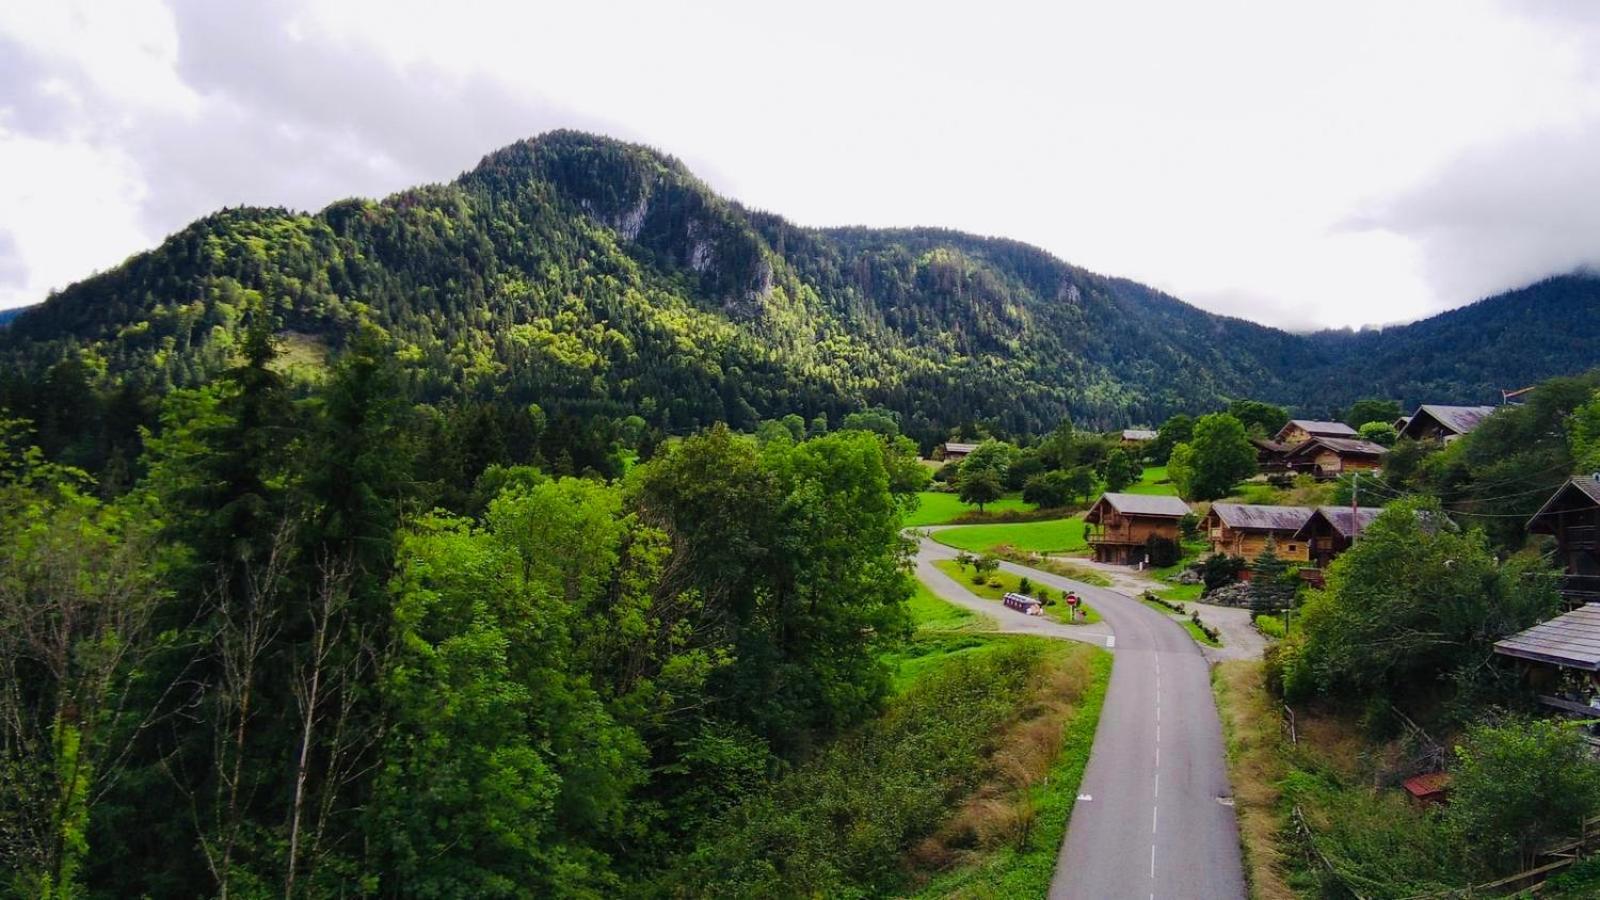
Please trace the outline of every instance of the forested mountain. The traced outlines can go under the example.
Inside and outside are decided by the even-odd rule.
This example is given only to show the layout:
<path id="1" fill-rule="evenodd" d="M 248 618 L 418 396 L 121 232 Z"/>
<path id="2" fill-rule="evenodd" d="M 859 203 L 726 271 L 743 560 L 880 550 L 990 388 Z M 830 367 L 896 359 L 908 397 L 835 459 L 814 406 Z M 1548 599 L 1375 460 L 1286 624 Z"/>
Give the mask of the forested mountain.
<path id="1" fill-rule="evenodd" d="M 905 431 L 929 442 L 965 421 L 986 420 L 1007 431 L 1044 431 L 1066 414 L 1095 427 L 1158 421 L 1172 411 L 1213 409 L 1232 397 L 1254 396 L 1320 413 L 1360 396 L 1387 393 L 1405 401 L 1467 402 L 1493 400 L 1499 388 L 1600 362 L 1600 282 L 1583 276 L 1556 279 L 1401 329 L 1303 336 L 1206 313 L 1143 285 L 1082 270 L 1025 244 L 938 230 L 810 229 L 716 196 L 678 161 L 650 149 L 574 132 L 555 132 L 496 151 L 451 184 L 415 188 L 381 200 L 343 200 L 314 215 L 279 209 L 232 209 L 202 219 L 116 269 L 75 285 L 22 315 L 0 335 L 0 367 L 36 380 L 63 359 L 80 358 L 89 372 L 158 389 L 204 382 L 229 364 L 245 307 L 258 295 L 275 311 L 301 356 L 343 345 L 363 318 L 383 326 L 401 347 L 409 386 L 422 399 L 489 398 L 576 415 L 640 416 L 657 429 L 682 432 L 721 419 L 741 428 L 789 412 L 830 415 L 877 404 L 900 412 Z"/>
<path id="2" fill-rule="evenodd" d="M 3 326 L 24 312 L 28 307 L 21 307 L 5 310 L 0 310 L 0 326 Z"/>

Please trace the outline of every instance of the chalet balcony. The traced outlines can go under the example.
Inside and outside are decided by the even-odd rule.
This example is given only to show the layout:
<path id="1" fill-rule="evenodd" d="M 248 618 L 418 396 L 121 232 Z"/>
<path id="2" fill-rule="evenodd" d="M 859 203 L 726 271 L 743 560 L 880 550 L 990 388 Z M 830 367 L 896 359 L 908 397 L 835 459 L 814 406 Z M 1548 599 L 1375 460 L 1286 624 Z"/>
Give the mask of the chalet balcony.
<path id="1" fill-rule="evenodd" d="M 1106 544 L 1143 545 L 1146 541 L 1146 537 L 1142 535 L 1135 535 L 1131 529 L 1102 529 L 1088 528 L 1085 535 L 1088 544 Z"/>
<path id="2" fill-rule="evenodd" d="M 1600 575 L 1565 575 L 1560 578 L 1558 589 L 1566 604 L 1574 607 L 1589 603 L 1600 603 Z"/>

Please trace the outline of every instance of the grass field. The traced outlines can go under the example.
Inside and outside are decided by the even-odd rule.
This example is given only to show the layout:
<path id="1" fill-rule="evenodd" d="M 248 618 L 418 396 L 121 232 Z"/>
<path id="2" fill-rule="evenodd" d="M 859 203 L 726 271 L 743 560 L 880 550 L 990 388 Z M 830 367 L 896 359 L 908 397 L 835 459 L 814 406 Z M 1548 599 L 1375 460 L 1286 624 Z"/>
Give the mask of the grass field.
<path id="1" fill-rule="evenodd" d="M 979 631 L 990 630 L 994 627 L 993 622 L 964 608 L 950 603 L 937 597 L 922 582 L 917 582 L 915 593 L 907 603 L 914 627 L 920 630 L 937 631 Z"/>
<path id="2" fill-rule="evenodd" d="M 954 560 L 937 560 L 934 565 L 977 596 L 999 602 L 1007 592 L 1020 592 L 1020 577 L 1006 571 L 996 571 L 989 576 L 988 580 L 999 584 L 977 585 L 973 583 L 971 574 Z M 1099 614 L 1086 603 L 1080 605 L 1086 617 L 1078 621 L 1070 621 L 1068 608 L 1059 601 L 1054 605 L 1045 607 L 1045 616 L 1059 622 L 1076 625 L 1091 624 L 1101 621 Z M 1041 590 L 1036 586 L 1030 594 L 1037 597 Z M 1052 590 L 1052 596 L 1058 594 Z"/>
<path id="3" fill-rule="evenodd" d="M 1147 467 L 1143 470 L 1140 480 L 1124 489 L 1123 493 L 1150 495 L 1162 495 L 1177 496 L 1177 489 L 1168 481 L 1167 466 Z"/>
<path id="4" fill-rule="evenodd" d="M 949 523 L 963 514 L 979 512 L 977 505 L 962 502 L 956 494 L 930 491 L 918 492 L 919 503 L 918 508 L 905 518 L 903 524 L 907 527 L 916 527 Z M 1022 501 L 1019 493 L 1011 493 L 999 500 L 985 505 L 984 512 L 1030 511 L 1035 507 Z"/>
<path id="5" fill-rule="evenodd" d="M 1050 552 L 1068 552 L 1086 549 L 1083 520 L 1078 517 L 1022 523 L 958 526 L 932 533 L 935 541 L 958 549 L 981 553 L 1002 545 L 1008 545 L 1019 551 Z"/>

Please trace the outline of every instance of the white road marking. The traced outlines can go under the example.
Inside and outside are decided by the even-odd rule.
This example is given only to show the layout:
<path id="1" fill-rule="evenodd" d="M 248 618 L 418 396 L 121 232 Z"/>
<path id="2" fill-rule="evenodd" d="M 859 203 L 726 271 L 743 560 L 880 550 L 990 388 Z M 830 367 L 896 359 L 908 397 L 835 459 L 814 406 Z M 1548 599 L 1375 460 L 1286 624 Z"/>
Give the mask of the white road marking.
<path id="1" fill-rule="evenodd" d="M 1152 818 L 1152 834 L 1157 833 L 1157 827 L 1159 806 L 1153 807 Z"/>
<path id="2" fill-rule="evenodd" d="M 1159 764 L 1160 748 L 1158 744 L 1155 749 L 1155 767 L 1159 770 Z"/>
<path id="3" fill-rule="evenodd" d="M 1078 801 L 1092 801 L 1092 796 L 1088 794 L 1080 794 L 1076 797 Z"/>
<path id="4" fill-rule="evenodd" d="M 1106 647 L 1110 649 L 1115 647 L 1115 635 L 1111 635 L 1106 637 Z"/>
<path id="5" fill-rule="evenodd" d="M 1151 850 L 1151 858 L 1150 875 L 1153 880 L 1155 876 L 1156 846 L 1153 842 Z"/>

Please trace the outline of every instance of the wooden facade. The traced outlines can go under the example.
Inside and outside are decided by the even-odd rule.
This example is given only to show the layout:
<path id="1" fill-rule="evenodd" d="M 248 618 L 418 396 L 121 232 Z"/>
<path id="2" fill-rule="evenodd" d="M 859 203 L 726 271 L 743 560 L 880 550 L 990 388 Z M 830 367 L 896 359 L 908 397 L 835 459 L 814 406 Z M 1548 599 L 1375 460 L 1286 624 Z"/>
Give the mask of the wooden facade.
<path id="1" fill-rule="evenodd" d="M 1144 560 L 1148 543 L 1153 537 L 1179 541 L 1179 520 L 1190 512 L 1189 507 L 1176 497 L 1108 493 L 1101 496 L 1084 515 L 1086 537 L 1096 561 L 1134 566 Z"/>
<path id="2" fill-rule="evenodd" d="M 1285 455 L 1284 464 L 1292 471 L 1309 473 L 1319 478 L 1329 479 L 1353 472 L 1377 470 L 1381 468 L 1387 449 L 1378 444 L 1358 439 L 1323 437 L 1313 437 L 1301 443 Z"/>
<path id="3" fill-rule="evenodd" d="M 1562 486 L 1528 522 L 1529 532 L 1552 535 L 1557 543 L 1556 558 L 1564 571 L 1561 592 L 1569 608 L 1600 601 L 1600 473 L 1572 479 Z"/>
<path id="4" fill-rule="evenodd" d="M 1293 539 L 1306 545 L 1310 563 L 1317 568 L 1324 568 L 1336 557 L 1350 547 L 1359 534 L 1367 529 L 1383 510 L 1376 507 L 1363 507 L 1353 512 L 1350 507 L 1324 506 L 1316 508 L 1301 529 L 1294 534 Z"/>
<path id="5" fill-rule="evenodd" d="M 1409 418 L 1400 433 L 1400 437 L 1411 440 L 1449 442 L 1473 430 L 1485 419 L 1494 412 L 1495 407 L 1485 406 L 1470 407 L 1434 405 L 1421 405 Z"/>
<path id="6" fill-rule="evenodd" d="M 1293 449 L 1293 445 L 1282 443 L 1265 438 L 1251 438 L 1250 441 L 1256 450 L 1258 467 L 1261 471 L 1269 474 L 1287 471 L 1286 458 L 1289 452 Z"/>
<path id="7" fill-rule="evenodd" d="M 1254 560 L 1265 550 L 1269 540 L 1274 541 L 1276 554 L 1284 561 L 1310 563 L 1310 552 L 1306 542 L 1295 537 L 1314 511 L 1309 508 L 1223 503 L 1215 503 L 1202 523 L 1214 553 Z"/>
<path id="8" fill-rule="evenodd" d="M 979 444 L 969 443 L 946 442 L 942 447 L 942 459 L 946 461 L 958 461 L 963 459 L 977 448 Z"/>

